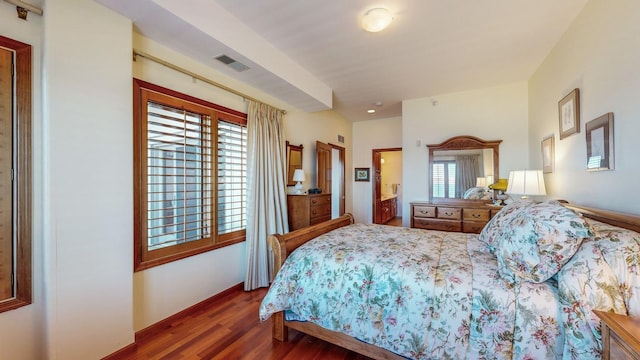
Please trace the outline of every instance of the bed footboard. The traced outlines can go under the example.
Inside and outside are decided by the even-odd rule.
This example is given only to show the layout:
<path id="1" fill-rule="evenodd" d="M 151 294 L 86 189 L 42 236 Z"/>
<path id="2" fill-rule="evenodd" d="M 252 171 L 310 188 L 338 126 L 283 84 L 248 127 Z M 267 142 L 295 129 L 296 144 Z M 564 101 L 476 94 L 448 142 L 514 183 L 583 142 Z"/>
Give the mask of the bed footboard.
<path id="1" fill-rule="evenodd" d="M 318 236 L 338 228 L 355 223 L 352 214 L 346 214 L 340 217 L 285 234 L 275 234 L 268 236 L 267 241 L 273 252 L 274 260 L 274 274 L 278 272 L 286 258 L 293 250 L 310 240 Z M 273 337 L 280 341 L 285 341 L 288 337 L 287 327 L 285 326 L 284 313 L 279 311 L 272 316 L 273 322 Z"/>

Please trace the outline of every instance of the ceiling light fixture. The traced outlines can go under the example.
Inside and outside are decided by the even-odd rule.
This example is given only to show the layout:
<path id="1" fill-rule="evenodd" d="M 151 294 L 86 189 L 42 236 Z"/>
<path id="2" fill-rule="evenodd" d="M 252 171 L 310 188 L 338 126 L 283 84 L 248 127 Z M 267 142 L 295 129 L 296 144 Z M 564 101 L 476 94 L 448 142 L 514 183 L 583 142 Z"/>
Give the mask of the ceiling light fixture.
<path id="1" fill-rule="evenodd" d="M 375 8 L 367 11 L 362 18 L 361 22 L 361 26 L 367 31 L 372 32 L 378 32 L 384 30 L 390 24 L 393 19 L 392 15 L 387 9 L 383 8 Z"/>
<path id="2" fill-rule="evenodd" d="M 374 109 L 371 109 L 367 110 L 367 113 L 375 113 L 376 110 Z"/>

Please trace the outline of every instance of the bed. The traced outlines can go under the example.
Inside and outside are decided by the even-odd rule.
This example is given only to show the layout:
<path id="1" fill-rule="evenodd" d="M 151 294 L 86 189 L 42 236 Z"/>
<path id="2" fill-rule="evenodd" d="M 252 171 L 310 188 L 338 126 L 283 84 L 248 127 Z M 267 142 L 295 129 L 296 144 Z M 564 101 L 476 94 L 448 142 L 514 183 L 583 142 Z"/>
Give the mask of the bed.
<path id="1" fill-rule="evenodd" d="M 391 227 L 381 225 L 355 224 L 349 215 L 287 234 L 270 236 L 269 241 L 274 253 L 277 275 L 260 308 L 261 320 L 273 317 L 273 337 L 282 341 L 287 340 L 287 329 L 292 328 L 376 359 L 491 358 L 511 359 L 564 358 L 598 358 L 600 349 L 599 322 L 591 310 L 602 310 L 640 316 L 640 234 L 640 221 L 638 217 L 550 202 L 526 202 L 512 203 L 494 217 L 480 235 Z M 533 232 L 543 241 L 531 241 Z"/>

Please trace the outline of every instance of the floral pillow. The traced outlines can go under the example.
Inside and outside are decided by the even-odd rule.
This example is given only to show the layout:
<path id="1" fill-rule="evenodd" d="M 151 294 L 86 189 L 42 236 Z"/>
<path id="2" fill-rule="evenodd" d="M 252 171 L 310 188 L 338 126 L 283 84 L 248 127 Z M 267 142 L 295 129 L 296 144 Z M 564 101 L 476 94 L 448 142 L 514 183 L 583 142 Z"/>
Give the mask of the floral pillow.
<path id="1" fill-rule="evenodd" d="M 521 199 L 508 204 L 503 208 L 488 222 L 479 235 L 478 240 L 486 244 L 489 251 L 494 254 L 498 241 L 498 237 L 503 226 L 519 213 L 528 207 L 540 202 L 527 199 Z"/>
<path id="2" fill-rule="evenodd" d="M 502 277 L 513 283 L 523 280 L 539 283 L 545 281 L 557 273 L 562 267 L 575 253 L 584 239 L 592 236 L 593 232 L 587 221 L 575 212 L 554 201 L 532 204 L 519 211 L 506 221 L 497 234 L 498 244 L 496 251 L 499 272 Z"/>
<path id="3" fill-rule="evenodd" d="M 490 200 L 491 198 L 491 193 L 486 190 L 485 188 L 479 187 L 473 187 L 468 189 L 467 189 L 463 195 L 463 199 L 482 200 Z"/>

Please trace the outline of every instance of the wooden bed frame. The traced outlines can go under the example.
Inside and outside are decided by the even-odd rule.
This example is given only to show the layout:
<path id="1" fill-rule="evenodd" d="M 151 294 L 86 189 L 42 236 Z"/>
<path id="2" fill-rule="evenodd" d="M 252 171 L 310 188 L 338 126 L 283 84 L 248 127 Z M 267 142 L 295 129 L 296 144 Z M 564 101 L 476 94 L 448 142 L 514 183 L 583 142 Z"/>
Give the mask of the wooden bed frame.
<path id="1" fill-rule="evenodd" d="M 369 357 L 380 360 L 385 359 L 401 360 L 405 358 L 377 346 L 365 343 L 350 336 L 323 328 L 310 322 L 285 321 L 283 311 L 273 314 L 273 337 L 280 341 L 288 341 L 288 329 L 290 328 Z M 274 274 L 278 271 L 286 258 L 292 251 L 306 242 L 320 235 L 343 226 L 353 224 L 354 220 L 352 214 L 346 214 L 341 217 L 308 227 L 297 230 L 283 235 L 277 234 L 269 236 L 267 240 L 274 254 Z M 586 217 L 620 227 L 640 232 L 640 216 L 587 207 L 564 203 L 564 206 L 582 214 Z"/>

